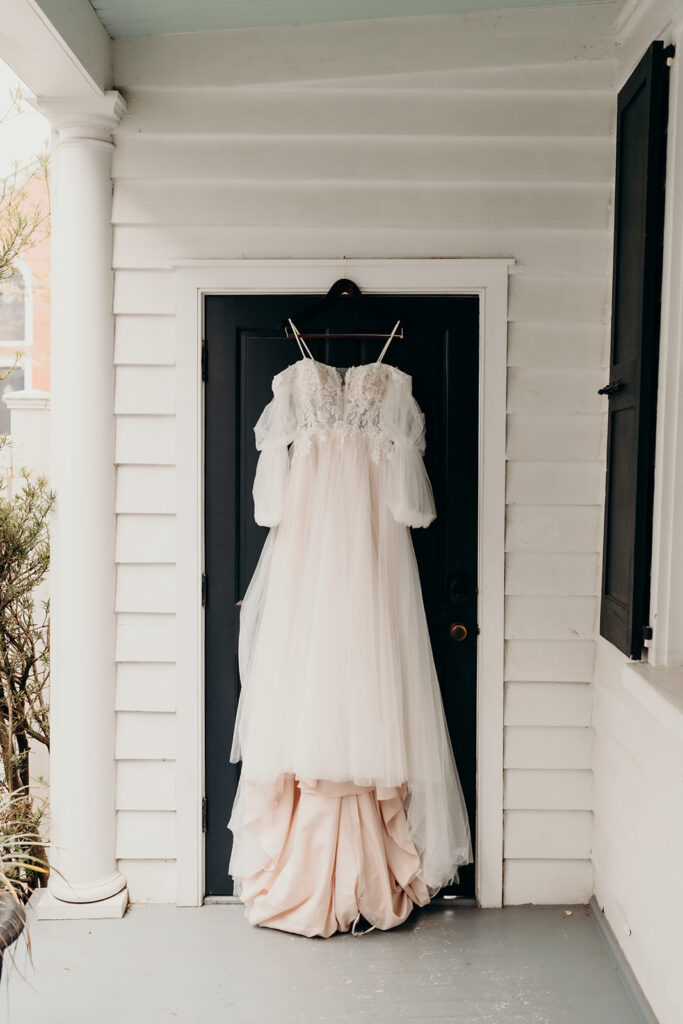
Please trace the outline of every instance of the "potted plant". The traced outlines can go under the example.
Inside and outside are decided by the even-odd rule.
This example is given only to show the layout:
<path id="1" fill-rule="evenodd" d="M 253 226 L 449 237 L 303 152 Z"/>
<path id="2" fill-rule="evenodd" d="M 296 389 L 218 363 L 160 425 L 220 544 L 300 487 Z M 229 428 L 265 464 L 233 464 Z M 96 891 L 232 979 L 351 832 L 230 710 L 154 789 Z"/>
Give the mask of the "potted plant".
<path id="1" fill-rule="evenodd" d="M 36 851 L 43 848 L 38 825 L 40 813 L 36 814 L 29 794 L 4 792 L 0 793 L 0 977 L 2 972 L 4 953 L 18 938 L 26 926 L 26 904 L 35 886 L 35 879 L 49 873 L 49 863 Z"/>

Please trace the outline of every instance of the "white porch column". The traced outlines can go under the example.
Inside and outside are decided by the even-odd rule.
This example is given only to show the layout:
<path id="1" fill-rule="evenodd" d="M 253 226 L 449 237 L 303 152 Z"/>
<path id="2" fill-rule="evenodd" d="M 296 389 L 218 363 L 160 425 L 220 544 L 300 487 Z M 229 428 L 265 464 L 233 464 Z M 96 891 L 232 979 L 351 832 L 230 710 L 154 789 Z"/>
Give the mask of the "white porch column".
<path id="1" fill-rule="evenodd" d="M 122 916 L 127 903 L 126 879 L 115 867 L 115 559 L 114 370 L 113 350 L 112 191 L 111 177 L 112 133 L 126 108 L 121 95 L 112 91 L 88 100 L 46 99 L 34 103 L 52 122 L 54 145 L 52 270 L 51 405 L 50 483 L 58 495 L 51 522 L 51 756 L 50 760 L 51 862 L 65 877 L 52 870 L 47 893 L 41 892 L 37 912 L 44 917 Z"/>

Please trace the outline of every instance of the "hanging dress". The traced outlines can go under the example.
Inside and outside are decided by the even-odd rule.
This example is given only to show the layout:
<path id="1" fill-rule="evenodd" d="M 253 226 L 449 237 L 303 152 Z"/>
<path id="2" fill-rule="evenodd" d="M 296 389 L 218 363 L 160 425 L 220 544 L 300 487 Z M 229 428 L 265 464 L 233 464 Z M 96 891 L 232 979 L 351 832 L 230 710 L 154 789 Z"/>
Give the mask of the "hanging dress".
<path id="1" fill-rule="evenodd" d="M 448 732 L 409 527 L 428 527 L 436 515 L 431 485 L 424 466 L 425 420 L 413 394 L 411 376 L 382 361 L 398 322 L 377 361 L 348 368 L 344 378 L 336 367 L 317 361 L 290 320 L 303 357 L 272 378 L 272 397 L 254 427 L 258 459 L 253 489 L 255 522 L 270 528 L 240 608 L 238 658 L 241 688 L 229 760 L 243 764 L 228 826 L 234 835 L 229 868 L 249 922 L 313 937 L 355 930 L 361 916 L 374 928 L 387 929 L 404 922 L 414 905 L 425 906 L 440 888 L 458 880 L 458 867 L 473 862 L 468 816 Z"/>

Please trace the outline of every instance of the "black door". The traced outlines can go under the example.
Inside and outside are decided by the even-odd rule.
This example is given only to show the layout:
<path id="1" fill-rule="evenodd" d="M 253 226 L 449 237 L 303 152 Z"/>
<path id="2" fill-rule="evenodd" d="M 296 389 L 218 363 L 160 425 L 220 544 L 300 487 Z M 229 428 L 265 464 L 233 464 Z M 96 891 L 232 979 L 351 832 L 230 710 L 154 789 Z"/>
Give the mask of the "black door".
<path id="1" fill-rule="evenodd" d="M 227 828 L 241 765 L 228 762 L 240 686 L 237 661 L 239 607 L 268 531 L 254 522 L 251 491 L 257 458 L 252 427 L 271 396 L 272 376 L 301 356 L 295 340 L 284 338 L 277 325 L 299 309 L 319 299 L 320 295 L 208 296 L 205 303 L 205 602 L 205 858 L 207 895 L 231 895 L 233 890 L 228 868 L 233 834 Z M 478 427 L 478 301 L 477 297 L 405 296 L 369 296 L 374 308 L 365 317 L 332 314 L 327 322 L 306 322 L 304 332 L 377 331 L 377 323 L 392 325 L 399 316 L 406 338 L 393 340 L 384 358 L 413 376 L 413 392 L 426 417 L 426 466 L 433 486 L 438 517 L 428 528 L 411 530 L 419 568 L 432 645 L 450 734 L 475 841 L 475 750 L 476 722 Z M 309 342 L 315 358 L 340 368 L 376 360 L 382 340 L 321 340 Z M 438 893 L 474 898 L 474 864 L 460 870 L 460 883 Z"/>

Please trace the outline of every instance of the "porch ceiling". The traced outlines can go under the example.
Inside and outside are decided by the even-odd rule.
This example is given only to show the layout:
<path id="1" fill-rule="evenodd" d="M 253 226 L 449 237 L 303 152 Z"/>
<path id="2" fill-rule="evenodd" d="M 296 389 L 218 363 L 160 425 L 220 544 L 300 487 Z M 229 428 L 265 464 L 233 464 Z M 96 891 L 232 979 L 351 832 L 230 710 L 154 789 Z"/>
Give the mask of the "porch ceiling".
<path id="1" fill-rule="evenodd" d="M 192 4 L 184 0 L 89 0 L 111 38 L 117 37 L 234 29 L 303 23 L 320 23 L 424 15 L 439 15 L 464 12 L 480 12 L 497 9 L 543 7 L 596 0 L 418 0 L 298 0 L 206 0 Z"/>

